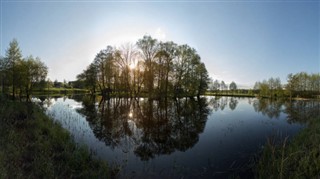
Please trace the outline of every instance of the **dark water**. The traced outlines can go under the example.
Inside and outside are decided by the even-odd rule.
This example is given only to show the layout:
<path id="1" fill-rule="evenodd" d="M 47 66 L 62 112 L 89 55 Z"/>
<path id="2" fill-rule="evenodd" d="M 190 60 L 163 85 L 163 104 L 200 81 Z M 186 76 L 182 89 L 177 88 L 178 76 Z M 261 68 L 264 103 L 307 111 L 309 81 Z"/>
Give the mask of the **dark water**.
<path id="1" fill-rule="evenodd" d="M 65 98 L 42 99 L 41 103 L 47 110 L 47 114 L 61 123 L 63 127 L 69 130 L 79 144 L 87 144 L 96 157 L 106 160 L 112 165 L 121 168 L 120 178 L 205 178 L 235 176 L 251 176 L 247 169 L 253 165 L 255 157 L 265 143 L 267 137 L 274 136 L 291 137 L 304 127 L 309 118 L 319 115 L 320 104 L 316 101 L 291 101 L 293 102 L 250 98 L 217 97 L 204 97 L 200 99 L 183 98 L 178 100 L 158 101 L 151 101 L 146 98 L 134 99 L 114 98 L 108 101 L 100 103 L 98 97 L 80 96 Z"/>

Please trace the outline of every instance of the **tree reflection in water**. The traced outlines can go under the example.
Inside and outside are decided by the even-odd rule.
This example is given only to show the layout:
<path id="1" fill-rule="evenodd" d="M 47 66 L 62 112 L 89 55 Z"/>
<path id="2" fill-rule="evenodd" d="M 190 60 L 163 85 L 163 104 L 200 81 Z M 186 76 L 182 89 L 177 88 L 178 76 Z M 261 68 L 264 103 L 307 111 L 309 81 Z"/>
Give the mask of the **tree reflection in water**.
<path id="1" fill-rule="evenodd" d="M 280 114 L 283 110 L 282 106 L 283 106 L 284 101 L 282 100 L 270 99 L 266 98 L 262 98 L 260 99 L 256 99 L 252 101 L 252 106 L 253 104 L 254 109 L 256 112 L 260 112 L 264 115 L 269 117 L 270 118 L 279 118 Z"/>
<path id="2" fill-rule="evenodd" d="M 83 103 L 83 108 L 77 110 L 82 114 L 85 115 L 94 133 L 99 140 L 104 141 L 106 145 L 112 148 L 120 147 L 125 152 L 133 151 L 142 160 L 148 160 L 158 155 L 169 154 L 175 151 L 185 151 L 194 146 L 199 141 L 199 134 L 203 132 L 207 119 L 207 117 L 210 112 L 206 98 L 193 99 L 185 98 L 174 100 L 167 100 L 157 101 L 144 98 L 137 99 L 123 98 L 113 98 L 98 105 L 95 97 L 86 96 L 82 99 Z"/>
<path id="3" fill-rule="evenodd" d="M 50 106 L 50 103 L 58 103 L 55 108 L 51 109 L 52 113 L 57 115 L 60 120 L 72 134 L 76 136 L 77 140 L 90 146 L 94 152 L 97 151 L 97 156 L 112 161 L 123 161 L 125 168 L 123 172 L 124 176 L 130 175 L 131 171 L 135 171 L 143 176 L 146 170 L 150 173 L 168 171 L 164 176 L 169 176 L 171 172 L 177 174 L 176 166 L 180 166 L 184 176 L 199 176 L 205 166 L 204 176 L 211 176 L 218 171 L 228 171 L 248 161 L 251 154 L 261 149 L 261 144 L 265 143 L 265 137 L 273 135 L 276 130 L 293 136 L 303 125 L 295 124 L 297 122 L 304 122 L 308 119 L 319 115 L 320 101 L 288 101 L 252 98 L 220 97 L 208 97 L 197 99 L 184 98 L 175 100 L 163 100 L 159 101 L 142 98 L 137 99 L 115 98 L 100 103 L 101 97 L 93 96 L 71 96 L 72 100 L 67 100 L 61 104 L 62 99 L 38 100 L 46 106 Z M 287 121 L 295 123 L 291 126 Z M 279 119 L 270 120 L 266 117 Z M 72 113 L 75 109 L 79 113 Z M 206 164 L 210 159 L 210 166 Z M 141 161 L 137 162 L 136 157 Z"/>
<path id="4" fill-rule="evenodd" d="M 277 99 L 279 100 L 274 100 L 263 98 L 259 99 L 255 99 L 251 101 L 250 99 L 249 103 L 253 104 L 254 109 L 256 112 L 260 112 L 264 115 L 268 116 L 270 118 L 279 118 L 279 117 L 281 113 L 282 112 L 287 114 L 287 120 L 289 123 L 293 123 L 297 122 L 301 123 L 305 123 L 309 120 L 319 116 L 320 110 L 320 102 L 316 100 L 292 100 L 294 101 L 285 100 Z"/>
<path id="5" fill-rule="evenodd" d="M 231 111 L 235 110 L 238 104 L 238 98 L 234 97 L 225 97 L 218 96 L 210 98 L 209 103 L 209 104 L 215 112 L 216 111 L 220 110 L 223 111 L 225 109 L 228 104 L 229 104 L 229 107 Z"/>
<path id="6" fill-rule="evenodd" d="M 100 98 L 93 96 L 76 97 L 72 97 L 75 101 L 82 102 L 82 108 L 76 108 L 78 112 L 84 115 L 95 137 L 99 140 L 103 142 L 112 149 L 121 150 L 125 153 L 133 153 L 142 160 L 146 161 L 161 155 L 169 155 L 176 151 L 186 151 L 194 146 L 199 140 L 199 134 L 203 133 L 209 113 L 213 111 L 225 110 L 229 113 L 236 110 L 237 106 L 243 106 L 240 98 L 230 97 L 208 97 L 197 99 L 183 98 L 175 100 L 149 100 L 146 98 L 133 99 L 127 98 L 115 98 L 99 103 Z M 320 107 L 319 101 L 291 101 L 248 98 L 249 104 L 253 106 L 254 110 L 270 118 L 277 118 L 281 119 L 286 116 L 287 120 L 293 123 L 297 122 L 304 123 L 309 119 L 318 116 Z"/>
<path id="7" fill-rule="evenodd" d="M 298 101 L 294 101 L 290 102 L 288 101 L 284 103 L 285 107 L 285 111 L 288 115 L 288 121 L 291 123 L 297 122 L 301 123 L 305 123 L 309 121 L 307 120 L 313 119 L 317 117 L 319 117 L 320 111 L 320 102 L 316 100 L 296 100 Z"/>

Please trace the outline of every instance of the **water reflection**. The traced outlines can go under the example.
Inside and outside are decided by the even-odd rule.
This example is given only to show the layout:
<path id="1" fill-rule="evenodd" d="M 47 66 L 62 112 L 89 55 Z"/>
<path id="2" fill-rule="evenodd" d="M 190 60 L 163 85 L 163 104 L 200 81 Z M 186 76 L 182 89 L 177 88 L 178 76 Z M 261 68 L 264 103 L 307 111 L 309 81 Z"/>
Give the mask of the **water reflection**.
<path id="1" fill-rule="evenodd" d="M 262 98 L 260 99 L 254 99 L 252 103 L 253 106 L 255 111 L 257 112 L 261 112 L 262 114 L 267 116 L 270 118 L 279 118 L 280 114 L 283 110 L 283 108 L 282 108 L 284 103 L 282 100 L 278 100 Z"/>
<path id="2" fill-rule="evenodd" d="M 229 107 L 231 110 L 235 110 L 237 106 L 238 102 L 239 101 L 235 98 L 231 98 L 229 103 Z"/>
<path id="3" fill-rule="evenodd" d="M 264 115 L 269 117 L 270 118 L 276 118 L 278 119 L 281 113 L 283 113 L 287 114 L 287 120 L 289 123 L 293 123 L 297 122 L 305 124 L 308 120 L 319 116 L 320 112 L 320 102 L 315 100 L 300 100 L 288 101 L 280 99 L 276 100 L 261 98 L 263 99 L 257 99 L 249 100 L 249 104 L 252 104 L 256 112 L 260 112 Z"/>
<path id="4" fill-rule="evenodd" d="M 229 98 L 219 96 L 218 97 L 214 97 L 210 98 L 209 104 L 213 109 L 215 111 L 221 110 L 222 111 L 225 109 L 228 104 L 229 104 L 229 108 L 232 110 L 235 110 L 238 104 L 238 98 L 234 97 L 227 97 Z"/>
<path id="5" fill-rule="evenodd" d="M 123 151 L 134 149 L 134 153 L 142 160 L 148 160 L 158 155 L 169 154 L 175 151 L 185 151 L 194 146 L 199 141 L 199 134 L 203 132 L 210 110 L 206 98 L 196 99 L 191 99 L 187 98 L 175 100 L 161 101 L 156 101 L 145 99 L 127 99 L 113 98 L 102 103 L 98 106 L 95 98 L 86 96 L 82 99 L 83 108 L 78 109 L 78 112 L 86 116 L 88 122 L 94 133 L 99 140 L 104 141 L 106 145 L 113 148 L 121 146 Z"/>
<path id="6" fill-rule="evenodd" d="M 293 123 L 295 122 L 304 123 L 308 122 L 308 120 L 314 118 L 319 117 L 320 113 L 320 102 L 315 100 L 296 100 L 298 101 L 294 101 L 290 102 L 288 101 L 284 103 L 285 108 L 285 112 L 289 115 L 287 116 L 288 122 Z"/>
<path id="7" fill-rule="evenodd" d="M 223 178 L 245 166 L 266 141 L 266 137 L 273 135 L 278 132 L 291 137 L 302 128 L 307 119 L 319 115 L 319 101 L 288 101 L 248 98 L 222 97 L 206 97 L 199 99 L 184 98 L 179 100 L 153 101 L 146 98 L 135 99 L 113 98 L 108 101 L 100 102 L 101 98 L 94 96 L 70 96 L 66 98 L 52 98 L 43 100 L 39 99 L 43 106 L 47 108 L 48 114 L 61 123 L 63 127 L 69 130 L 77 142 L 86 144 L 100 158 L 108 161 L 123 162 L 122 174 L 123 178 L 131 178 L 133 170 L 137 178 L 148 176 L 152 178 L 159 175 L 163 178 Z"/>

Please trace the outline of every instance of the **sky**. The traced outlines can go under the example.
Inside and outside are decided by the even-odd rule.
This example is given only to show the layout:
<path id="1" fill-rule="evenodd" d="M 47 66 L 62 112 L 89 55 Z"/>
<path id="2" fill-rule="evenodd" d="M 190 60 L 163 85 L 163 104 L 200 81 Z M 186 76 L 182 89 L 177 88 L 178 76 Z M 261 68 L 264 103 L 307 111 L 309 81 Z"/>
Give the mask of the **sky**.
<path id="1" fill-rule="evenodd" d="M 179 44 L 187 44 L 196 49 L 202 60 L 205 64 L 211 78 L 225 81 L 227 83 L 234 81 L 242 88 L 251 88 L 255 82 L 272 77 L 279 77 L 284 84 L 288 74 L 301 72 L 320 73 L 320 1 L 278 1 L 274 0 L 270 1 L 173 1 L 100 1 L 22 0 L 0 0 L 0 44 L 1 48 L 0 55 L 4 56 L 11 40 L 17 38 L 24 57 L 29 55 L 38 56 L 49 68 L 49 78 L 53 81 L 57 79 L 71 81 L 76 79 L 76 75 L 82 72 L 93 60 L 96 54 L 107 46 L 119 46 L 128 42 L 134 43 L 145 35 L 149 35 L 162 41 L 173 41 Z"/>

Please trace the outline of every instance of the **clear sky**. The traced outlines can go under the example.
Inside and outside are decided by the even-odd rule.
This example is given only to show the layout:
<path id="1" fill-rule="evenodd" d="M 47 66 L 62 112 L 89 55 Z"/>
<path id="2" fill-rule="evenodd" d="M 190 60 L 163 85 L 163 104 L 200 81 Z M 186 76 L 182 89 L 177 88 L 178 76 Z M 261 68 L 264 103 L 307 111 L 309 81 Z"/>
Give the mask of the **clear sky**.
<path id="1" fill-rule="evenodd" d="M 179 1 L 124 1 L 120 2 L 114 1 L 44 1 L 27 1 L 1 0 L 1 44 L 1 55 L 4 56 L 10 42 L 14 37 L 18 40 L 23 56 L 31 55 L 40 57 L 49 67 L 49 79 L 54 80 L 75 80 L 77 74 L 81 73 L 94 58 L 97 53 L 108 45 L 119 45 L 129 42 L 133 42 L 147 34 L 164 41 L 173 41 L 179 44 L 187 44 L 196 49 L 204 62 L 212 78 L 222 80 L 228 83 L 233 81 L 242 86 L 251 86 L 257 81 L 273 77 L 280 77 L 281 81 L 285 84 L 287 74 L 300 72 L 319 73 L 320 69 L 320 1 L 314 1 Z"/>

